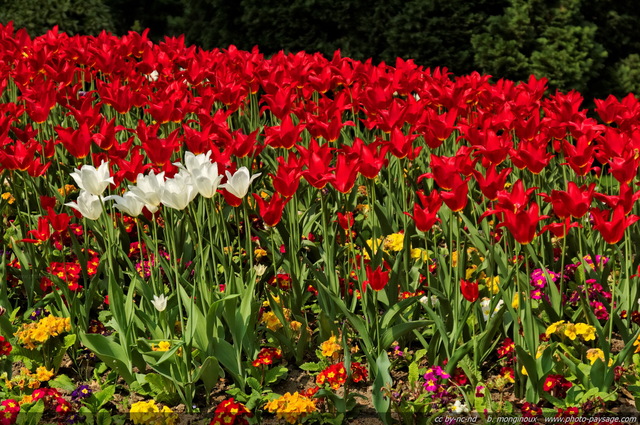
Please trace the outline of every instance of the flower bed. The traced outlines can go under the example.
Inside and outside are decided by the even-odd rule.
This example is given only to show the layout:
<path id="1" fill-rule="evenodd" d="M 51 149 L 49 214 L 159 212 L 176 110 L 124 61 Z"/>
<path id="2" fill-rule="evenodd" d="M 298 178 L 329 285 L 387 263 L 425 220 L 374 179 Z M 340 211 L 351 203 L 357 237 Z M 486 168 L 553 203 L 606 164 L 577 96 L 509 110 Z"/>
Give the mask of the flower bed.
<path id="1" fill-rule="evenodd" d="M 154 45 L 142 34 L 69 37 L 54 30 L 34 39 L 9 25 L 0 28 L 0 212 L 4 226 L 0 270 L 2 423 L 49 421 L 95 423 L 177 423 L 181 411 L 203 424 L 259 423 L 263 421 L 335 423 L 351 420 L 369 403 L 383 422 L 424 423 L 452 413 L 488 421 L 495 415 L 518 415 L 529 419 L 631 412 L 639 395 L 640 325 L 638 278 L 637 172 L 640 155 L 640 105 L 634 96 L 597 100 L 595 111 L 583 109 L 579 92 L 548 94 L 544 78 L 517 83 L 476 74 L 454 78 L 444 69 L 426 70 L 400 58 L 394 66 L 302 53 L 264 57 L 256 50 L 200 50 L 174 37 Z M 305 377 L 293 391 L 286 391 L 288 374 Z"/>

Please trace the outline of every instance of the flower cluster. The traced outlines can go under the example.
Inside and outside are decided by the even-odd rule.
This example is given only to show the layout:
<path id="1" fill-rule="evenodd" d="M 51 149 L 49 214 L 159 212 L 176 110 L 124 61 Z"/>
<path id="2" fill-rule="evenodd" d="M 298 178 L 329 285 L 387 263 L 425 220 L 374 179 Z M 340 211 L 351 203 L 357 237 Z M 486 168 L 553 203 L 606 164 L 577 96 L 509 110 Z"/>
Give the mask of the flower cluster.
<path id="1" fill-rule="evenodd" d="M 13 375 L 10 380 L 6 379 L 6 373 L 2 375 L 5 379 L 5 386 L 9 389 L 17 388 L 21 391 L 27 388 L 36 389 L 40 387 L 41 383 L 50 380 L 54 375 L 53 369 L 49 370 L 43 366 L 37 368 L 35 373 L 31 373 L 28 368 L 21 368 L 19 373 Z"/>
<path id="2" fill-rule="evenodd" d="M 584 323 L 579 323 L 575 324 L 566 322 L 562 320 L 552 324 L 546 329 L 545 334 L 546 338 L 550 338 L 552 334 L 562 335 L 573 341 L 579 336 L 585 341 L 595 340 L 595 327 Z"/>
<path id="3" fill-rule="evenodd" d="M 283 419 L 290 424 L 294 424 L 311 414 L 317 411 L 316 402 L 312 399 L 304 396 L 297 392 L 292 394 L 288 392 L 283 395 L 267 403 L 265 407 L 269 412 L 274 413 L 279 419 Z"/>
<path id="4" fill-rule="evenodd" d="M 166 406 L 159 407 L 152 399 L 148 401 L 142 401 L 134 403 L 130 407 L 130 418 L 133 423 L 137 425 L 175 425 L 179 417 L 168 407 Z"/>
<path id="5" fill-rule="evenodd" d="M 17 419 L 20 409 L 18 402 L 12 399 L 8 399 L 0 402 L 1 409 L 0 410 L 0 425 L 11 425 L 15 423 Z"/>
<path id="6" fill-rule="evenodd" d="M 543 386 L 543 390 L 550 393 L 554 396 L 558 398 L 565 398 L 567 390 L 574 385 L 563 376 L 558 374 L 549 374 L 545 379 Z"/>
<path id="7" fill-rule="evenodd" d="M 72 390 L 71 397 L 73 401 L 87 398 L 91 396 L 93 392 L 87 385 L 79 385 L 73 392 Z"/>
<path id="8" fill-rule="evenodd" d="M 235 401 L 234 398 L 229 398 L 218 405 L 215 410 L 214 416 L 209 425 L 248 425 L 248 418 L 251 418 L 253 415 L 249 409 L 243 404 Z"/>
<path id="9" fill-rule="evenodd" d="M 0 356 L 8 356 L 11 352 L 13 347 L 12 346 L 10 342 L 6 340 L 3 336 L 0 336 Z"/>
<path id="10" fill-rule="evenodd" d="M 161 341 L 156 344 L 154 343 L 151 345 L 152 351 L 168 351 L 171 347 L 171 342 L 167 341 Z"/>
<path id="11" fill-rule="evenodd" d="M 52 315 L 48 315 L 34 323 L 24 324 L 15 335 L 20 343 L 24 345 L 28 349 L 33 349 L 37 348 L 37 344 L 41 344 L 52 338 L 60 335 L 71 330 L 70 318 L 60 318 Z"/>
<path id="12" fill-rule="evenodd" d="M 59 391 L 53 388 L 44 388 L 40 389 L 36 389 L 31 395 L 30 401 L 34 401 L 43 400 L 45 407 L 48 411 L 54 411 L 58 417 L 60 422 L 67 421 L 75 416 L 72 405 L 64 398 L 62 396 Z"/>
<path id="13" fill-rule="evenodd" d="M 336 336 L 332 335 L 329 339 L 325 341 L 320 344 L 321 355 L 327 358 L 333 358 L 334 360 L 338 358 L 340 353 L 342 350 L 342 346 L 337 342 L 338 340 Z"/>
<path id="14" fill-rule="evenodd" d="M 260 350 L 257 357 L 252 363 L 253 367 L 258 367 L 264 365 L 266 366 L 271 365 L 275 362 L 274 361 L 282 358 L 282 352 L 279 348 L 271 347 L 265 347 Z"/>
<path id="15" fill-rule="evenodd" d="M 424 381 L 423 386 L 427 391 L 435 393 L 440 393 L 445 392 L 445 388 L 442 381 L 452 378 L 450 374 L 446 374 L 440 366 L 429 366 L 423 376 Z"/>
<path id="16" fill-rule="evenodd" d="M 340 362 L 329 366 L 320 372 L 316 377 L 316 383 L 318 386 L 322 386 L 327 383 L 333 390 L 337 390 L 346 382 L 347 378 L 347 372 L 344 366 L 343 362 Z"/>
<path id="17" fill-rule="evenodd" d="M 604 364 L 605 360 L 605 355 L 603 351 L 601 349 L 597 348 L 592 348 L 587 350 L 586 355 L 587 360 L 589 361 L 592 366 L 599 358 Z M 613 363 L 613 358 L 609 357 L 608 366 L 611 366 Z"/>

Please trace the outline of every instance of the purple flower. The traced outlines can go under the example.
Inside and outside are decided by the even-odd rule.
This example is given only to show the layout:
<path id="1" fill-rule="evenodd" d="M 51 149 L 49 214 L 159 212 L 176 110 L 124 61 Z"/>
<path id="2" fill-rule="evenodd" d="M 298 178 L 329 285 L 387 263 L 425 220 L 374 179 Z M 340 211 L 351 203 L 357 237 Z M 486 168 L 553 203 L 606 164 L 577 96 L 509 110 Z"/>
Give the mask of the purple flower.
<path id="1" fill-rule="evenodd" d="M 87 398 L 92 395 L 92 390 L 86 385 L 80 385 L 77 389 L 72 392 L 71 395 L 72 399 L 75 400 Z"/>

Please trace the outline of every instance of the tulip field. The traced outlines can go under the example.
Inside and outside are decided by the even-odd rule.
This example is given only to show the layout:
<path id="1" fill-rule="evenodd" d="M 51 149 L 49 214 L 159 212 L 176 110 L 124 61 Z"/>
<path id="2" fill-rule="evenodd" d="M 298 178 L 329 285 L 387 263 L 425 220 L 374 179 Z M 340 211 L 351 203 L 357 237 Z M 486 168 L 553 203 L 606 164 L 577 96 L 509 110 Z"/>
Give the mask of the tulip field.
<path id="1" fill-rule="evenodd" d="M 35 38 L 9 24 L 0 30 L 0 424 L 198 424 L 485 423 L 509 416 L 525 422 L 635 422 L 640 394 L 640 209 L 640 103 L 635 96 L 597 100 L 590 110 L 579 92 L 552 92 L 543 77 L 516 82 L 477 73 L 455 77 L 444 68 L 426 69 L 408 59 L 389 64 L 302 52 L 265 55 L 232 47 L 206 51 L 173 37 L 154 45 L 145 34 L 70 36 L 55 29 Z M 365 414 L 373 422 L 353 422 Z"/>

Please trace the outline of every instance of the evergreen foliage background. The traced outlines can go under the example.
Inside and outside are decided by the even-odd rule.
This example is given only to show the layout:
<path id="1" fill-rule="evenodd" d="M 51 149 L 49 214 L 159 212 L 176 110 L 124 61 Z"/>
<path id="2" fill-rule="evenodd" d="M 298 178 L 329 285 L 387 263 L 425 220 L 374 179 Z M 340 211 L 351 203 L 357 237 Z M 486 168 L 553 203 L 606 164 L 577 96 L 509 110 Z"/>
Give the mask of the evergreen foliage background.
<path id="1" fill-rule="evenodd" d="M 20 0 L 0 0 L 0 22 L 13 20 L 16 28 L 25 27 L 33 37 L 56 25 L 69 34 L 96 34 L 104 29 L 120 36 L 131 30 L 141 31 L 148 26 L 152 40 L 159 41 L 166 36 L 185 34 L 187 42 L 207 49 L 228 47 L 231 43 L 243 50 L 257 45 L 262 53 L 269 55 L 281 50 L 288 52 L 321 52 L 329 56 L 338 48 L 343 55 L 362 60 L 384 61 L 393 65 L 396 58 L 412 59 L 424 67 L 446 67 L 457 76 L 476 71 L 491 74 L 496 78 L 525 79 L 531 74 L 549 77 L 551 89 L 580 90 L 587 100 L 612 94 L 621 97 L 631 92 L 640 93 L 640 10 L 634 0 L 292 0 Z"/>

